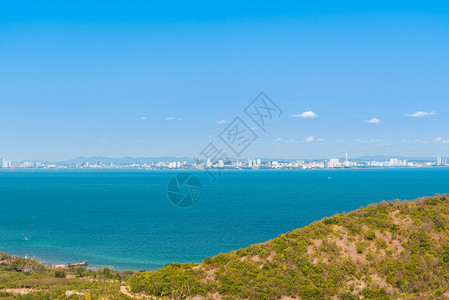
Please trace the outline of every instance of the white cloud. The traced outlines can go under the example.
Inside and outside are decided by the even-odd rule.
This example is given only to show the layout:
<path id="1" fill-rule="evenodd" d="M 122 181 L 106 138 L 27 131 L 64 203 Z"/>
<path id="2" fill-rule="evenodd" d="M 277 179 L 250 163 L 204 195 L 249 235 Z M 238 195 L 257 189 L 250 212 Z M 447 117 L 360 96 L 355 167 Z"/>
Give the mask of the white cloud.
<path id="1" fill-rule="evenodd" d="M 312 111 L 310 110 L 299 114 L 294 114 L 290 117 L 297 118 L 314 118 L 318 117 L 318 115 Z"/>
<path id="2" fill-rule="evenodd" d="M 449 139 L 442 139 L 441 137 L 437 137 L 434 141 L 434 142 L 441 143 L 449 143 Z"/>
<path id="3" fill-rule="evenodd" d="M 401 141 L 400 139 L 400 143 L 407 143 L 407 140 L 406 139 L 402 139 Z"/>
<path id="4" fill-rule="evenodd" d="M 412 114 L 406 114 L 407 116 L 412 117 L 425 117 L 429 116 L 436 115 L 436 111 L 429 112 L 419 111 L 417 112 L 416 112 Z"/>
<path id="5" fill-rule="evenodd" d="M 380 139 L 371 139 L 363 141 L 365 143 L 383 143 L 384 141 Z"/>
<path id="6" fill-rule="evenodd" d="M 178 121 L 182 121 L 184 119 L 182 118 L 178 118 Z"/>
<path id="7" fill-rule="evenodd" d="M 303 143 L 318 142 L 322 142 L 325 140 L 322 138 L 316 138 L 312 136 L 310 136 L 300 141 L 295 139 L 285 139 L 285 140 L 279 137 L 274 140 L 274 142 L 282 142 L 286 144 L 297 144 L 301 142 Z"/>
<path id="8" fill-rule="evenodd" d="M 423 144 L 430 143 L 426 140 L 417 139 L 413 141 L 415 142 L 413 143 L 419 143 Z"/>
<path id="9" fill-rule="evenodd" d="M 386 141 L 376 144 L 378 146 L 389 146 L 392 144 L 390 142 Z"/>
<path id="10" fill-rule="evenodd" d="M 174 117 L 167 117 L 166 120 L 169 121 L 174 120 Z"/>
<path id="11" fill-rule="evenodd" d="M 366 144 L 371 144 L 377 146 L 386 146 L 391 145 L 391 142 L 380 139 L 374 139 L 364 140 L 358 139 L 355 141 L 360 142 Z"/>
<path id="12" fill-rule="evenodd" d="M 225 120 L 221 120 L 216 122 L 218 123 L 216 124 L 225 124 L 228 122 Z"/>
<path id="13" fill-rule="evenodd" d="M 147 120 L 147 117 L 143 116 L 139 118 L 141 119 L 139 120 L 145 121 L 143 120 Z"/>
<path id="14" fill-rule="evenodd" d="M 310 136 L 306 138 L 302 141 L 305 143 L 314 142 L 321 142 L 325 140 L 322 138 L 315 138 L 312 136 Z"/>
<path id="15" fill-rule="evenodd" d="M 371 118 L 373 119 L 365 120 L 364 121 L 365 123 L 374 124 L 381 124 L 382 122 L 380 119 L 376 118 Z"/>
<path id="16" fill-rule="evenodd" d="M 299 142 L 293 139 L 289 139 L 284 141 L 286 142 L 284 143 L 297 143 Z"/>

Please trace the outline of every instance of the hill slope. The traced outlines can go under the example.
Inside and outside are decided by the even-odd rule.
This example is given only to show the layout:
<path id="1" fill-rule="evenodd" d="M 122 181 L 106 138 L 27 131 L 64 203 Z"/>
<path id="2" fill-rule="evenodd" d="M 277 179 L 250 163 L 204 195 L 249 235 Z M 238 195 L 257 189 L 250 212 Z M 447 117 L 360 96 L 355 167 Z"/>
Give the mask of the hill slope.
<path id="1" fill-rule="evenodd" d="M 444 195 L 410 201 L 381 202 L 346 214 L 341 214 L 315 222 L 306 227 L 289 232 L 265 243 L 253 245 L 247 248 L 205 259 L 202 263 L 170 264 L 160 270 L 137 274 L 127 281 L 132 291 L 160 297 L 180 299 L 186 298 L 249 299 L 330 299 L 377 299 L 404 298 L 418 296 L 445 296 L 449 289 L 449 196 Z"/>

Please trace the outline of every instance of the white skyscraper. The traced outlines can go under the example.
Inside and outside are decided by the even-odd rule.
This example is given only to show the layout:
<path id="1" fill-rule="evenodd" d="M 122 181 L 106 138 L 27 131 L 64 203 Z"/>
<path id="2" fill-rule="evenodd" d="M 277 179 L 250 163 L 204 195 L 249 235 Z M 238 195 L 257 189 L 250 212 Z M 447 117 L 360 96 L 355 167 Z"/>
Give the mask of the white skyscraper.
<path id="1" fill-rule="evenodd" d="M 346 151 L 345 156 L 345 160 L 344 165 L 345 167 L 349 167 L 350 166 L 350 162 L 348 160 L 348 154 Z"/>
<path id="2" fill-rule="evenodd" d="M 3 158 L 0 160 L 0 167 L 3 168 L 8 168 L 10 166 L 10 162 L 6 160 Z"/>
<path id="3" fill-rule="evenodd" d="M 340 166 L 339 159 L 337 158 L 331 158 L 328 163 L 328 167 L 331 168 L 338 167 Z"/>
<path id="4" fill-rule="evenodd" d="M 209 168 L 212 166 L 212 161 L 208 158 L 206 163 L 206 167 Z"/>
<path id="5" fill-rule="evenodd" d="M 218 162 L 218 166 L 219 168 L 223 168 L 224 166 L 224 161 L 223 160 L 219 160 Z"/>
<path id="6" fill-rule="evenodd" d="M 399 159 L 393 158 L 391 159 L 390 160 L 390 164 L 388 165 L 393 166 L 401 166 L 401 163 Z"/>

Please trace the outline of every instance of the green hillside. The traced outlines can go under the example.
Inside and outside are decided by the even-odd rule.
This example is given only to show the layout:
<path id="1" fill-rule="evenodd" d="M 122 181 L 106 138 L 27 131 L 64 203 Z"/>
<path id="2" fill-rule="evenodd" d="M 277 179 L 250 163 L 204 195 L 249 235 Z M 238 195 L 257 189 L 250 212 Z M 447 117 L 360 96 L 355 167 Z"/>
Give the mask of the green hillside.
<path id="1" fill-rule="evenodd" d="M 66 299 L 81 300 L 104 299 L 131 299 L 123 290 L 123 282 L 136 272 L 133 271 L 124 271 L 120 272 L 104 268 L 94 270 L 84 267 L 63 268 L 41 264 L 37 259 L 30 259 L 26 260 L 23 258 L 9 255 L 4 253 L 0 253 L 0 299 L 37 299 L 41 300 L 48 299 Z"/>
<path id="2" fill-rule="evenodd" d="M 142 293 L 159 297 L 181 299 L 185 298 L 206 299 L 292 299 L 390 299 L 422 296 L 432 298 L 449 296 L 449 196 L 444 195 L 410 201 L 402 201 L 382 202 L 348 213 L 341 214 L 315 222 L 308 226 L 290 232 L 264 243 L 206 259 L 201 263 L 170 264 L 160 270 L 136 274 L 127 281 L 133 293 Z"/>

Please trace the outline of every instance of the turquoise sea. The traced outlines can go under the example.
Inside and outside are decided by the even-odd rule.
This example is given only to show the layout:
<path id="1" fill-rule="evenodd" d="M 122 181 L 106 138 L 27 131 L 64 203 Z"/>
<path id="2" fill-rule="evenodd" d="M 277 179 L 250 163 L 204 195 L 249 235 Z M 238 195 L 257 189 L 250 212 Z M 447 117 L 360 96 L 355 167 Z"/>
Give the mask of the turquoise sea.
<path id="1" fill-rule="evenodd" d="M 108 266 L 118 269 L 158 269 L 171 262 L 198 262 L 207 257 L 271 239 L 283 233 L 336 213 L 350 211 L 374 202 L 399 198 L 412 199 L 422 196 L 449 192 L 449 168 L 431 168 L 427 169 L 368 169 L 289 171 L 223 171 L 214 184 L 204 172 L 194 172 L 203 183 L 202 198 L 193 207 L 181 209 L 173 205 L 167 198 L 166 187 L 171 177 L 179 172 L 166 171 L 122 170 L 0 170 L 0 252 L 38 257 L 43 262 L 60 264 L 87 260 L 92 267 Z"/>

